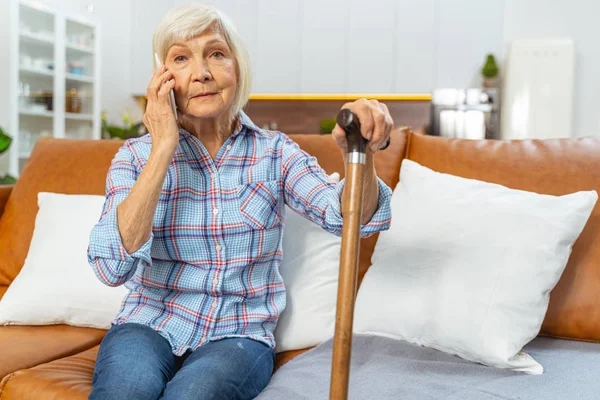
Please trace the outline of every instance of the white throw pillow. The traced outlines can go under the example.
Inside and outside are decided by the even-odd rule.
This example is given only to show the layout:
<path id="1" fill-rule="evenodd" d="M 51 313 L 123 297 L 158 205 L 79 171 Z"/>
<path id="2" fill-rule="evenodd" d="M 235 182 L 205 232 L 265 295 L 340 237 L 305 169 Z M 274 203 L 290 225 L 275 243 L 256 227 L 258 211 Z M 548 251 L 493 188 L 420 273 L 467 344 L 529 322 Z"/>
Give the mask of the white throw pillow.
<path id="1" fill-rule="evenodd" d="M 545 195 L 510 189 L 500 185 L 438 173 L 409 160 L 403 160 L 399 183 L 392 196 L 393 223 L 390 230 L 380 234 L 374 253 L 372 265 L 365 276 L 358 294 L 355 312 L 354 332 L 387 336 L 436 349 L 491 366 L 538 374 L 543 372 L 543 367 L 521 349 L 537 335 L 546 314 L 550 292 L 556 285 L 567 263 L 573 245 L 583 229 L 598 198 L 596 191 L 584 191 L 562 196 Z"/>
<path id="2" fill-rule="evenodd" d="M 280 316 L 275 334 L 277 352 L 312 347 L 332 337 L 334 332 L 341 243 L 341 239 L 301 216 L 286 206 L 286 213 L 283 237 L 283 257 L 280 269 L 286 288 L 286 307 Z M 330 176 L 330 180 L 335 183 L 339 182 L 339 174 L 335 173 Z"/>
<path id="3" fill-rule="evenodd" d="M 97 195 L 74 195 L 40 192 L 38 196 L 39 210 L 36 217 L 34 230 L 28 254 L 23 267 L 0 301 L 0 325 L 40 325 L 61 324 L 108 329 L 112 321 L 118 312 L 123 298 L 127 292 L 125 286 L 109 287 L 99 281 L 87 261 L 87 249 L 90 232 L 100 217 L 105 197 Z"/>

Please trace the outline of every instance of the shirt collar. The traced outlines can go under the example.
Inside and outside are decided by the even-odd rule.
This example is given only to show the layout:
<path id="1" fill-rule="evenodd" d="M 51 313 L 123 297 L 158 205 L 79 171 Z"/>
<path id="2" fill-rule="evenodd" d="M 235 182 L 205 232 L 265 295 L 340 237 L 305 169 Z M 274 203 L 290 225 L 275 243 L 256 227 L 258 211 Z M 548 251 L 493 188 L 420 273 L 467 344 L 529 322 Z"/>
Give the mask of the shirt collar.
<path id="1" fill-rule="evenodd" d="M 235 135 L 241 132 L 244 127 L 248 129 L 256 132 L 260 132 L 260 128 L 252 121 L 244 111 L 240 110 L 239 113 L 239 117 L 237 126 L 235 130 L 234 131 L 233 135 Z"/>
<path id="2" fill-rule="evenodd" d="M 245 133 L 248 129 L 249 130 L 253 131 L 260 134 L 260 129 L 248 116 L 244 111 L 240 110 L 238 119 L 237 124 L 232 135 L 235 136 L 241 133 Z M 179 126 L 179 131 L 185 134 L 190 135 L 191 134 Z"/>

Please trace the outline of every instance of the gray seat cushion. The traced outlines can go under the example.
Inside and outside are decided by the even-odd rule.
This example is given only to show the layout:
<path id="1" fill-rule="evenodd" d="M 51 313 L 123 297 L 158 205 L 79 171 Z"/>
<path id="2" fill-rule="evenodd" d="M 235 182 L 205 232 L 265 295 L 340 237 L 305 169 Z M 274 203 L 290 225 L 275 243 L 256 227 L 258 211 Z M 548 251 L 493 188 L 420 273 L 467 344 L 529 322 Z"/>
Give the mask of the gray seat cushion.
<path id="1" fill-rule="evenodd" d="M 600 399 L 600 344 L 545 338 L 537 338 L 525 347 L 526 351 L 544 367 L 544 375 L 531 375 L 486 366 L 435 350 L 384 337 L 356 335 L 353 341 L 349 399 L 475 399 L 479 400 L 492 399 L 561 399 Z M 331 368 L 332 340 L 328 340 L 315 348 L 297 357 L 280 368 L 257 399 L 263 400 L 328 399 Z"/>

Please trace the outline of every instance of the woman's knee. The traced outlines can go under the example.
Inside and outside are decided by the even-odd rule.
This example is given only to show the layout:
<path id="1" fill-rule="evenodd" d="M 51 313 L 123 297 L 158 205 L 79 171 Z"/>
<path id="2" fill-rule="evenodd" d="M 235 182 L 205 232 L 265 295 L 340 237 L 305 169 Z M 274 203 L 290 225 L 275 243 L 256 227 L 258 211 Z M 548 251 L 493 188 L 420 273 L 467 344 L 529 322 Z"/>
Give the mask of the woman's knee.
<path id="1" fill-rule="evenodd" d="M 101 344 L 94 371 L 91 398 L 129 399 L 147 399 L 158 398 L 162 392 L 166 384 L 176 371 L 176 358 L 172 353 L 170 347 L 164 338 L 150 328 L 136 324 L 125 324 L 111 328 Z"/>
<path id="2" fill-rule="evenodd" d="M 145 325 L 134 323 L 123 323 L 123 324 L 112 326 L 107 333 L 101 342 L 100 351 L 104 350 L 112 353 L 116 352 L 121 353 L 127 352 L 138 353 L 154 349 L 158 352 L 164 352 L 171 351 L 168 341 L 155 330 Z"/>

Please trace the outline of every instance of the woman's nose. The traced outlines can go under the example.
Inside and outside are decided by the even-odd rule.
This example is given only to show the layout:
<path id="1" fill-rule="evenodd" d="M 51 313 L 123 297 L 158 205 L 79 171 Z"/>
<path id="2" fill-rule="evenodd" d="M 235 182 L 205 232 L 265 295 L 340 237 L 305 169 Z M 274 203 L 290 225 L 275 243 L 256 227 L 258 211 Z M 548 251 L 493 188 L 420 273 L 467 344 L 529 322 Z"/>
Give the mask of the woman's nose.
<path id="1" fill-rule="evenodd" d="M 212 75 L 206 63 L 202 62 L 198 62 L 194 69 L 194 77 L 193 75 L 194 80 L 197 80 L 201 82 L 204 82 L 212 79 Z"/>

